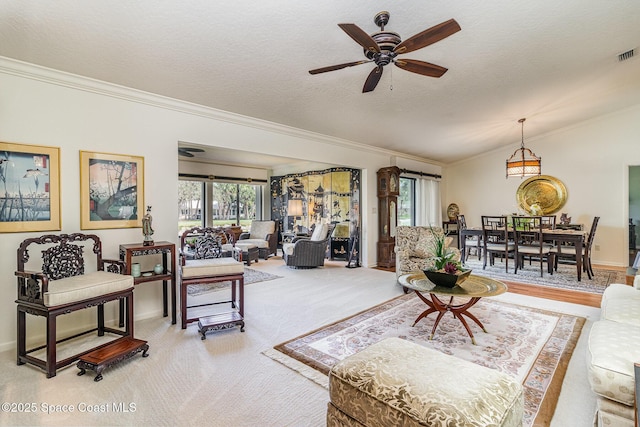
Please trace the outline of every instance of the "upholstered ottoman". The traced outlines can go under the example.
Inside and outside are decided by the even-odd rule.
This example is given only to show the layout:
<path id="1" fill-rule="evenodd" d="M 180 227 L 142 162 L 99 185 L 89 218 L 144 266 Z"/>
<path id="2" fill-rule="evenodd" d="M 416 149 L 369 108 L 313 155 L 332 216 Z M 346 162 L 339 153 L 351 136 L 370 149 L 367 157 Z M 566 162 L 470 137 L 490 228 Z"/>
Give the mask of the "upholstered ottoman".
<path id="1" fill-rule="evenodd" d="M 330 401 L 327 414 L 327 426 L 483 426 L 521 426 L 523 417 L 523 393 L 521 384 L 506 374 L 432 350 L 399 338 L 388 338 L 344 359 L 331 369 L 329 377 Z"/>
<path id="2" fill-rule="evenodd" d="M 252 243 L 243 243 L 239 242 L 235 244 L 236 248 L 242 252 L 242 260 L 247 264 L 245 265 L 250 266 L 252 261 L 258 262 L 259 256 L 259 249 L 257 245 Z"/>

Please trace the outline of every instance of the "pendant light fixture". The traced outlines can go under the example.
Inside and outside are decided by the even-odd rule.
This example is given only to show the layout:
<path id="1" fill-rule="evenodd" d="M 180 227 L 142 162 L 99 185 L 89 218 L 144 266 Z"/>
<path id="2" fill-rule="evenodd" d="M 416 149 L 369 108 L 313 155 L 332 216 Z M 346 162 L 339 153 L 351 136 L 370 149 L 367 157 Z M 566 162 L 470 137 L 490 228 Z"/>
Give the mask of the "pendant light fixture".
<path id="1" fill-rule="evenodd" d="M 517 121 L 521 124 L 521 147 L 513 153 L 513 154 L 510 158 L 506 160 L 506 177 L 521 177 L 539 175 L 541 174 L 541 158 L 536 156 L 530 149 L 525 148 L 524 143 L 524 123 L 526 119 L 524 118 Z"/>

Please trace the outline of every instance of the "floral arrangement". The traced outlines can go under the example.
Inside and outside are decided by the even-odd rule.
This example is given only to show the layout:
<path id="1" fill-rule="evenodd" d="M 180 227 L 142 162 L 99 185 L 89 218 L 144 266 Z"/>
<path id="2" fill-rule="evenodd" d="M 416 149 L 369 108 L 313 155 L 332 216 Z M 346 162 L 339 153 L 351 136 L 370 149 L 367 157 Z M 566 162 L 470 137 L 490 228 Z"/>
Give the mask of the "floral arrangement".
<path id="1" fill-rule="evenodd" d="M 446 235 L 442 232 L 437 232 L 430 226 L 434 238 L 433 245 L 433 254 L 432 259 L 434 262 L 434 267 L 430 270 L 444 272 L 450 274 L 457 274 L 462 268 L 461 264 L 456 259 L 456 253 L 452 249 L 447 247 L 446 240 Z"/>

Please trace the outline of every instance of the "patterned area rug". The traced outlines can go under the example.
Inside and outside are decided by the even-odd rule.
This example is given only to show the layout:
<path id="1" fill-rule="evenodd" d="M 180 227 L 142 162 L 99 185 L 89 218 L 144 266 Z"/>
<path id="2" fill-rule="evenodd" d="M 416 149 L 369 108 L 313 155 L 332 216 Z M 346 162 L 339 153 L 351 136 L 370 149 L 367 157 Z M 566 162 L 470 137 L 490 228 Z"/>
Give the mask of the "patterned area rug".
<path id="1" fill-rule="evenodd" d="M 478 345 L 473 345 L 462 324 L 452 316 L 445 315 L 439 325 L 433 340 L 428 340 L 435 317 L 433 313 L 412 328 L 413 321 L 428 307 L 412 293 L 396 298 L 355 315 L 276 346 L 263 353 L 324 386 L 328 386 L 327 374 L 335 363 L 387 337 L 399 337 L 462 359 L 509 374 L 522 382 L 525 392 L 525 409 L 523 426 L 548 425 L 553 415 L 566 369 L 584 324 L 584 318 L 499 302 L 491 299 L 483 299 L 470 310 L 484 325 L 488 332 L 484 334 L 474 322 L 469 322 Z"/>
<path id="2" fill-rule="evenodd" d="M 187 288 L 187 293 L 191 296 L 196 296 L 219 290 L 230 286 L 231 284 L 228 280 L 223 282 L 209 284 L 189 285 Z M 272 280 L 283 277 L 245 267 L 244 272 L 244 285 Z"/>
<path id="3" fill-rule="evenodd" d="M 581 282 L 577 281 L 576 265 L 560 264 L 551 276 L 546 271 L 546 264 L 543 264 L 544 276 L 540 278 L 540 262 L 533 261 L 531 265 L 526 261 L 523 269 L 519 269 L 517 274 L 513 274 L 514 265 L 513 260 L 509 259 L 509 272 L 505 272 L 505 266 L 503 261 L 496 259 L 494 266 L 487 265 L 486 270 L 482 269 L 482 261 L 478 261 L 473 254 L 470 259 L 466 260 L 465 264 L 472 269 L 474 274 L 499 280 L 553 287 L 592 293 L 602 294 L 608 285 L 612 283 L 625 283 L 625 271 L 594 268 L 594 279 L 589 279 L 587 274 L 583 272 Z"/>

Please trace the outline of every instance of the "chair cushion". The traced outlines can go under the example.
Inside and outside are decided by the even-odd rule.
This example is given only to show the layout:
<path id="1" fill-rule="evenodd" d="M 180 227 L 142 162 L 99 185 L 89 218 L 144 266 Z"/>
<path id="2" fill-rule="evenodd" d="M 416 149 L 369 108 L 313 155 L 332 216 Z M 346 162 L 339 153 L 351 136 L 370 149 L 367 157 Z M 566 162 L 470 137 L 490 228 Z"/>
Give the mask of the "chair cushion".
<path id="1" fill-rule="evenodd" d="M 235 247 L 245 252 L 250 249 L 257 248 L 258 248 L 258 246 L 251 242 L 243 241 L 235 244 Z"/>
<path id="2" fill-rule="evenodd" d="M 505 249 L 505 244 L 503 243 L 487 243 L 486 248 L 487 246 L 487 250 L 492 251 L 504 251 Z M 506 246 L 508 250 L 514 250 L 516 246 L 512 243 L 508 243 Z"/>
<path id="3" fill-rule="evenodd" d="M 283 243 L 282 247 L 283 253 L 288 255 L 292 255 L 294 250 L 294 243 Z"/>
<path id="4" fill-rule="evenodd" d="M 250 239 L 259 239 L 264 240 L 268 234 L 271 234 L 275 232 L 275 221 L 252 221 L 250 228 Z"/>
<path id="5" fill-rule="evenodd" d="M 243 244 L 251 244 L 256 246 L 259 248 L 269 248 L 269 241 L 263 239 L 257 239 L 251 238 L 249 239 L 245 239 L 241 240 L 236 243 L 236 247 L 241 241 L 242 243 Z"/>
<path id="6" fill-rule="evenodd" d="M 601 320 L 594 323 L 589 334 L 588 351 L 590 358 L 588 370 L 588 377 L 592 390 L 598 395 L 630 406 L 634 405 L 634 363 L 640 361 L 640 327 L 633 325 L 606 320 Z"/>
<path id="7" fill-rule="evenodd" d="M 121 291 L 134 287 L 134 280 L 132 276 L 124 275 L 103 271 L 96 271 L 84 274 L 61 279 L 49 282 L 48 291 L 43 296 L 44 305 L 48 307 L 53 307 L 94 298 L 99 296 Z"/>
<path id="8" fill-rule="evenodd" d="M 226 258 L 201 259 L 197 260 L 187 260 L 182 268 L 182 278 L 201 277 L 211 277 L 227 275 L 244 274 L 244 264 L 232 258 Z"/>
<path id="9" fill-rule="evenodd" d="M 350 417 L 367 426 L 384 426 L 391 425 L 414 426 L 521 426 L 523 414 L 523 393 L 521 384 L 506 374 L 397 338 L 387 338 L 339 362 L 330 370 L 329 391 L 332 404 Z"/>
<path id="10" fill-rule="evenodd" d="M 317 224 L 311 237 L 310 240 L 315 241 L 320 241 L 324 240 L 327 236 L 328 228 L 328 224 L 324 223 L 320 224 Z"/>

